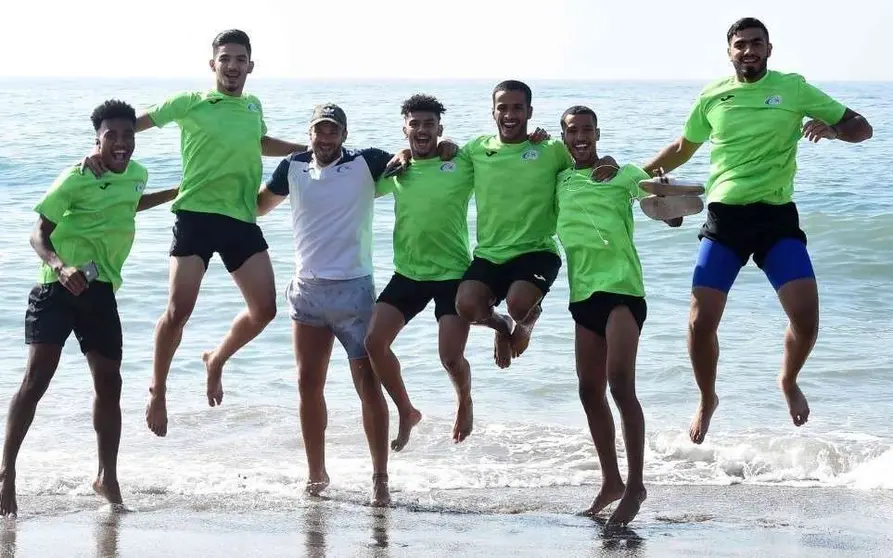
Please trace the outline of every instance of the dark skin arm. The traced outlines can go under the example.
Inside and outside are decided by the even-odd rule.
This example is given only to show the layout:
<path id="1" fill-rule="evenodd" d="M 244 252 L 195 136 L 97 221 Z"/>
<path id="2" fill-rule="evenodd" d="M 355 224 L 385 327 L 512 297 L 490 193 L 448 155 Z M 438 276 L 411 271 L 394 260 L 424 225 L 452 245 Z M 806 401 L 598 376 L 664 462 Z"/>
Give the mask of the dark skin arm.
<path id="1" fill-rule="evenodd" d="M 179 187 L 141 195 L 137 208 L 137 212 L 150 209 L 173 200 L 178 195 Z"/>
<path id="2" fill-rule="evenodd" d="M 643 170 L 652 177 L 657 176 L 658 172 L 667 173 L 681 166 L 689 161 L 702 144 L 691 142 L 680 136 L 679 138 L 659 152 L 655 157 L 644 165 Z"/>
<path id="3" fill-rule="evenodd" d="M 61 285 L 75 295 L 81 294 L 88 286 L 86 278 L 76 267 L 68 266 L 60 259 L 54 248 L 50 237 L 57 225 L 42 215 L 38 219 L 30 238 L 31 245 L 40 258 L 57 273 Z"/>
<path id="4" fill-rule="evenodd" d="M 307 151 L 308 147 L 302 144 L 293 143 L 267 136 L 261 137 L 262 156 L 287 157 L 293 153 Z"/>
<path id="5" fill-rule="evenodd" d="M 828 139 L 836 139 L 850 143 L 859 143 L 871 138 L 873 134 L 873 128 L 863 116 L 848 108 L 847 108 L 839 122 L 830 126 L 820 121 L 813 119 L 806 123 L 803 128 L 803 137 L 809 141 L 816 142 L 823 138 Z"/>

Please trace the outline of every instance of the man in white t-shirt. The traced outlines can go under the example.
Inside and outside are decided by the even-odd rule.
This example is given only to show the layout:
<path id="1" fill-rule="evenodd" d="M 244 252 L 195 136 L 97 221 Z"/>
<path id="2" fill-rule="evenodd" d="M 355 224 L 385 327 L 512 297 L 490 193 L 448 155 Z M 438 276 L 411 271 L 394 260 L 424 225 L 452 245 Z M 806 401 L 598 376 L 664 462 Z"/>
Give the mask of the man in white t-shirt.
<path id="1" fill-rule="evenodd" d="M 387 474 L 388 444 L 388 409 L 379 382 L 372 369 L 364 347 L 364 340 L 375 302 L 372 260 L 372 222 L 376 180 L 382 175 L 393 155 L 375 148 L 351 150 L 342 147 L 347 135 L 347 119 L 343 110 L 334 104 L 316 106 L 310 122 L 310 151 L 294 154 L 282 161 L 258 194 L 258 213 L 264 215 L 290 196 L 295 252 L 295 274 L 287 289 L 293 328 L 294 349 L 297 362 L 301 428 L 308 462 L 307 492 L 316 496 L 329 485 L 324 448 L 327 412 L 324 394 L 324 386 L 335 337 L 347 353 L 355 387 L 362 403 L 363 423 L 373 462 L 372 505 L 387 505 L 389 501 Z"/>

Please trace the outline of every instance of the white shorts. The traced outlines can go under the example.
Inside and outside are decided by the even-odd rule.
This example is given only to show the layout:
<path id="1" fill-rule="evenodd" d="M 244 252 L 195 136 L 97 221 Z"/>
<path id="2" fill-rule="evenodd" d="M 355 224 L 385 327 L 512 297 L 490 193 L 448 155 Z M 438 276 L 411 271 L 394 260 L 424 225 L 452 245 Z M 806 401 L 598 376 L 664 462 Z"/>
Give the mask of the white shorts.
<path id="1" fill-rule="evenodd" d="M 343 280 L 293 278 L 286 290 L 286 296 L 290 306 L 290 317 L 295 321 L 315 327 L 325 327 L 331 330 L 344 348 L 349 359 L 363 358 L 367 356 L 364 341 L 371 318 L 375 301 L 375 289 L 373 277 L 369 276 Z"/>

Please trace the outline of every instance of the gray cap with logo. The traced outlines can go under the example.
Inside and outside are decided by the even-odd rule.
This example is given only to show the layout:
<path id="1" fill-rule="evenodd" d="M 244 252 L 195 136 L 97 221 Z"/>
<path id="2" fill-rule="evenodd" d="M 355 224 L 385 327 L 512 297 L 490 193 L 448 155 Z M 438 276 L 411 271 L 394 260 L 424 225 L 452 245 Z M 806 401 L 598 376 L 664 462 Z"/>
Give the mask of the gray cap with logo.
<path id="1" fill-rule="evenodd" d="M 311 128 L 320 122 L 326 121 L 334 123 L 344 129 L 347 129 L 347 118 L 345 112 L 338 106 L 332 103 L 317 105 L 314 109 L 309 126 Z"/>

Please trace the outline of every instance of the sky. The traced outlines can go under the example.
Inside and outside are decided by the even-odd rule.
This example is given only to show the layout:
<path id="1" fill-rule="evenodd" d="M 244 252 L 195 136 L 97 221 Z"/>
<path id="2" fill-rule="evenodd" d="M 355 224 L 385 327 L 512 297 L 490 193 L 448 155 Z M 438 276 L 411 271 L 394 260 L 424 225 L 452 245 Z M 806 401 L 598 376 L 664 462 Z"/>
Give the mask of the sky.
<path id="1" fill-rule="evenodd" d="M 256 78 L 368 78 L 527 79 L 566 79 L 705 80 L 729 74 L 725 33 L 732 21 L 745 16 L 758 17 L 768 26 L 774 51 L 769 67 L 802 74 L 812 81 L 893 81 L 887 37 L 893 24 L 893 3 L 886 0 L 752 0 L 746 3 L 717 0 L 499 0 L 322 0 L 151 0 L 10 0 L 0 19 L 0 30 L 7 41 L 7 58 L 0 67 L 0 76 L 198 77 L 207 75 L 211 40 L 220 30 L 236 27 L 251 35 Z"/>

